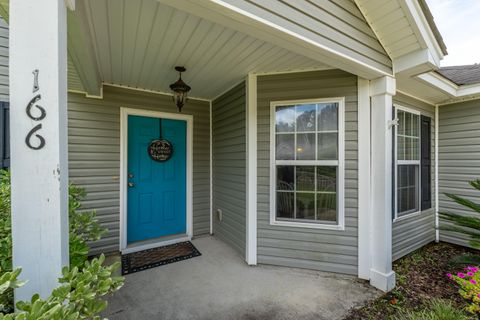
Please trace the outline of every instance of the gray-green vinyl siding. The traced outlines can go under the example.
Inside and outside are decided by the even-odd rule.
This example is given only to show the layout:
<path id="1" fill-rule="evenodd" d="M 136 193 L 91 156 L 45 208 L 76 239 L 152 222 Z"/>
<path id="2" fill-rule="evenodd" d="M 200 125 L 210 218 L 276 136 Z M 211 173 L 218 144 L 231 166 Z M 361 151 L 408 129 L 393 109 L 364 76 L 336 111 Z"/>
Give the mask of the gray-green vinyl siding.
<path id="1" fill-rule="evenodd" d="M 0 101 L 9 101 L 9 30 L 8 25 L 4 19 L 0 18 Z"/>
<path id="2" fill-rule="evenodd" d="M 357 120 L 358 116 L 357 85 L 357 77 L 348 73 L 338 70 L 320 71 L 284 74 L 258 77 L 258 189 L 257 211 L 258 221 L 258 263 L 313 269 L 351 274 L 357 274 L 358 264 L 357 230 L 358 224 L 358 194 L 357 190 L 358 182 L 358 131 Z M 343 231 L 290 227 L 270 225 L 270 122 L 270 101 L 277 101 L 324 98 L 345 97 L 345 230 Z"/>
<path id="3" fill-rule="evenodd" d="M 468 216 L 473 214 L 473 212 L 455 203 L 444 195 L 444 193 L 450 193 L 465 197 L 480 204 L 480 193 L 474 189 L 468 184 L 470 180 L 480 179 L 480 99 L 475 100 L 440 106 L 439 109 L 439 211 L 463 214 Z M 463 234 L 442 230 L 440 232 L 440 240 L 443 241 L 462 245 L 469 246 L 469 238 Z M 448 224 L 441 219 L 439 225 L 444 226 Z"/>
<path id="4" fill-rule="evenodd" d="M 435 241 L 435 213 L 434 209 L 435 205 L 435 118 L 435 108 L 434 106 L 402 94 L 398 93 L 394 98 L 394 103 L 420 112 L 423 115 L 431 118 L 431 185 L 432 207 L 417 214 L 413 214 L 410 216 L 405 216 L 398 220 L 393 222 L 393 231 L 392 248 L 393 260 L 396 260 L 430 242 Z"/>
<path id="5" fill-rule="evenodd" d="M 213 230 L 215 236 L 223 240 L 245 257 L 246 227 L 246 117 L 245 82 L 243 82 L 212 102 L 212 131 L 213 153 Z M 222 210 L 222 222 L 218 218 L 217 209 Z"/>
<path id="6" fill-rule="evenodd" d="M 68 97 L 68 115 L 69 173 L 71 182 L 85 188 L 87 192 L 87 197 L 82 203 L 84 210 L 96 210 L 100 221 L 109 231 L 101 240 L 92 244 L 92 253 L 118 251 L 119 247 L 120 163 L 120 107 L 154 110 L 173 113 L 177 112 L 170 96 L 105 86 L 103 99 L 87 99 L 83 95 L 70 93 Z M 209 103 L 204 101 L 190 100 L 182 110 L 182 114 L 190 114 L 194 116 L 193 131 L 193 231 L 195 236 L 209 233 L 210 220 L 210 124 Z"/>
<path id="7" fill-rule="evenodd" d="M 352 57 L 366 64 L 388 73 L 392 73 L 392 64 L 391 60 L 353 0 L 312 0 L 308 1 L 300 0 L 226 0 L 232 5 L 262 18 L 272 23 L 304 37 L 329 47 L 341 53 Z"/>

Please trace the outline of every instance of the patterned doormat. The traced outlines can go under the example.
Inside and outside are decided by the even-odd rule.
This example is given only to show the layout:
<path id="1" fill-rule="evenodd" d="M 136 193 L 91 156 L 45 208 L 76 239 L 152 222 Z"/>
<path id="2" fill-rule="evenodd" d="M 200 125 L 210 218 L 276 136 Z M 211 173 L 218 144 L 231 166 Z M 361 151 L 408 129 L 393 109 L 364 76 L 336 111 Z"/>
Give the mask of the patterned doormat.
<path id="1" fill-rule="evenodd" d="M 122 261 L 122 275 L 133 273 L 160 266 L 163 265 L 188 259 L 195 257 L 202 255 L 201 254 L 190 241 L 187 241 L 162 247 L 150 249 L 138 252 L 122 255 L 121 259 Z"/>

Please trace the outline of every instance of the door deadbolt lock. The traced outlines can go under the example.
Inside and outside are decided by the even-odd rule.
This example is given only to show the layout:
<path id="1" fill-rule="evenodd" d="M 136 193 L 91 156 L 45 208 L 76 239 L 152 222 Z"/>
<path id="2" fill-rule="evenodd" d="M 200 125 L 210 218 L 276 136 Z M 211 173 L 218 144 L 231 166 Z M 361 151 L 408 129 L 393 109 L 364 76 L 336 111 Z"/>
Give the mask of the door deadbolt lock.
<path id="1" fill-rule="evenodd" d="M 134 183 L 130 182 L 128 182 L 128 187 L 131 187 L 129 188 L 134 187 Z"/>

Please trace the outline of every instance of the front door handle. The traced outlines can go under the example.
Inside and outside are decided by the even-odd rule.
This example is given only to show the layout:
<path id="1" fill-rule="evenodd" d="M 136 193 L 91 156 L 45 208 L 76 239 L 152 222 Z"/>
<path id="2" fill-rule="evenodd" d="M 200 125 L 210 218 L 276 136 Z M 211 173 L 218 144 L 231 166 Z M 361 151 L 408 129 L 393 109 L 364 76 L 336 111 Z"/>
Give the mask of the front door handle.
<path id="1" fill-rule="evenodd" d="M 128 187 L 131 187 L 129 188 L 134 187 L 134 183 L 130 182 L 128 182 Z"/>

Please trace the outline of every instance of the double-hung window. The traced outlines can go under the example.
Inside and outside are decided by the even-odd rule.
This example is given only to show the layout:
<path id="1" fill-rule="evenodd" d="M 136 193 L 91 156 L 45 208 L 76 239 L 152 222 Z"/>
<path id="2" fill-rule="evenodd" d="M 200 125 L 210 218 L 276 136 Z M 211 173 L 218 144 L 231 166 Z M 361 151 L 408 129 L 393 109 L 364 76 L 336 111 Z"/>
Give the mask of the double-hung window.
<path id="1" fill-rule="evenodd" d="M 343 98 L 306 101 L 273 102 L 271 106 L 272 110 L 271 163 L 271 224 L 305 227 L 337 229 L 342 229 L 344 224 L 344 199 L 343 195 L 344 173 L 344 102 Z"/>
<path id="2" fill-rule="evenodd" d="M 431 201 L 430 196 L 431 192 L 430 167 L 431 158 L 430 129 L 430 118 L 421 115 L 417 111 L 397 106 L 395 109 L 395 116 L 398 121 L 395 138 L 396 143 L 395 152 L 395 177 L 396 185 L 394 199 L 395 218 L 400 218 L 426 209 L 431 207 Z"/>

